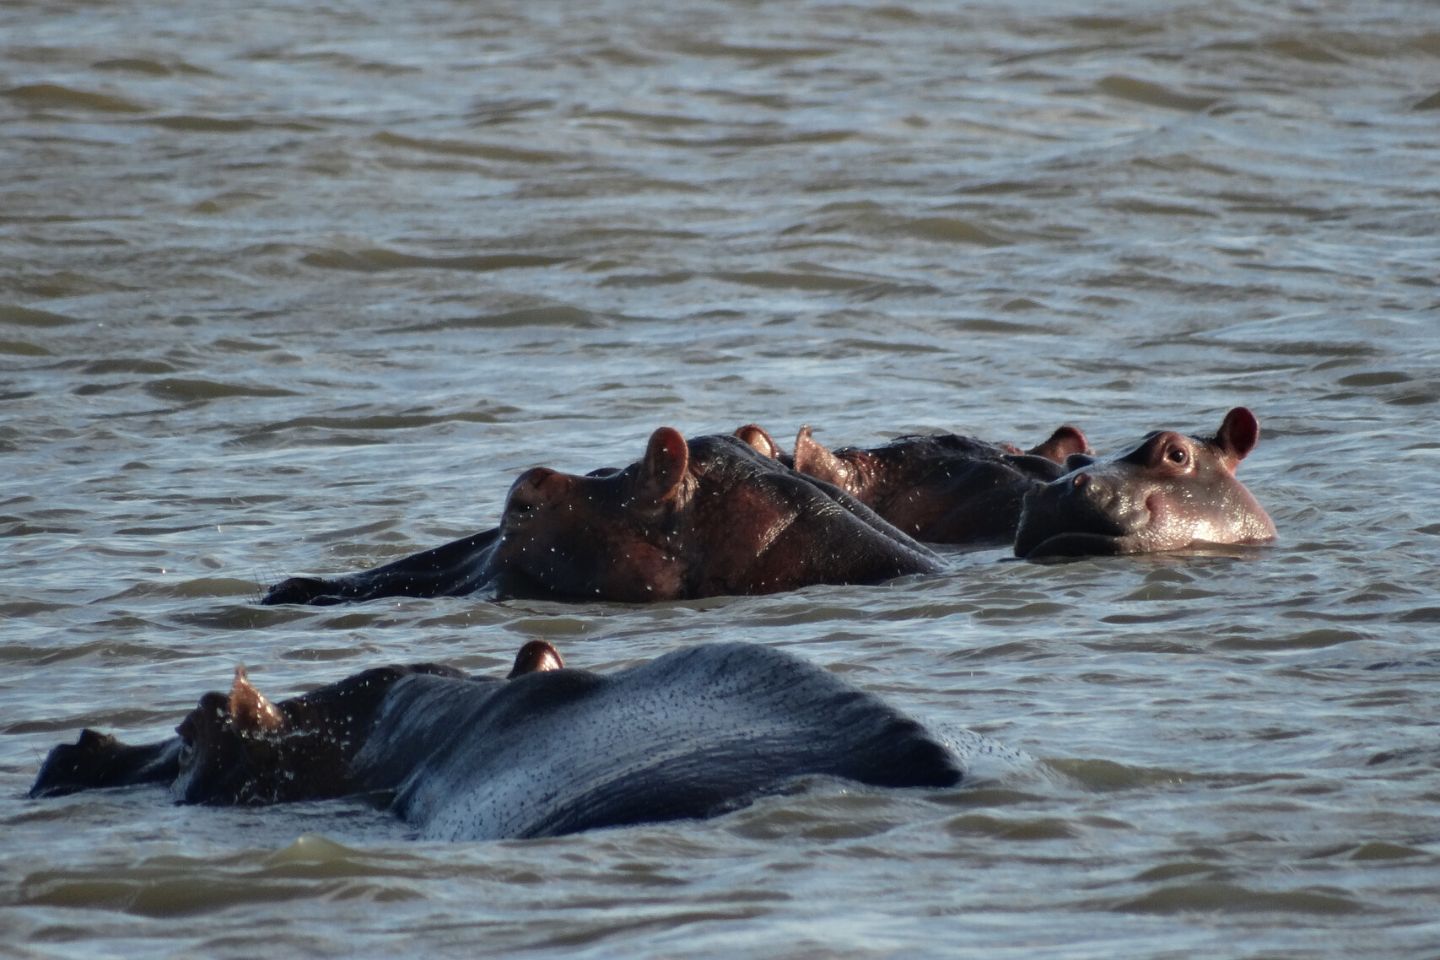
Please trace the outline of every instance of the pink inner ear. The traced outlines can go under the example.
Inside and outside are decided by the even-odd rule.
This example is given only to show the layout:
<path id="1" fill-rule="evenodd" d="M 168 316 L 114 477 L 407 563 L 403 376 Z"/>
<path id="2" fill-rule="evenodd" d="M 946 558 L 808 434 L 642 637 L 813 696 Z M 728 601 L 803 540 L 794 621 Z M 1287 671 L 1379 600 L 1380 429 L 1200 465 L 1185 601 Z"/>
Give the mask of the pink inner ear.
<path id="1" fill-rule="evenodd" d="M 1216 434 L 1216 440 L 1230 462 L 1231 468 L 1246 457 L 1255 447 L 1259 438 L 1259 427 L 1257 418 L 1247 408 L 1238 407 L 1229 411 Z"/>
<path id="2" fill-rule="evenodd" d="M 672 498 L 688 470 L 688 445 L 683 435 L 673 428 L 661 427 L 654 432 L 649 441 L 643 464 L 643 469 L 648 493 L 657 501 Z"/>
<path id="3" fill-rule="evenodd" d="M 849 478 L 851 470 L 850 465 L 836 456 L 826 447 L 813 439 L 810 426 L 801 427 L 797 435 L 794 452 L 794 469 L 799 472 L 844 487 Z"/>
<path id="4" fill-rule="evenodd" d="M 779 450 L 778 446 L 768 432 L 756 424 L 748 424 L 736 429 L 735 436 L 765 456 L 774 459 L 779 459 Z"/>
<path id="5" fill-rule="evenodd" d="M 829 451 L 822 445 L 813 439 L 812 429 L 808 424 L 801 427 L 797 434 L 794 447 L 794 467 L 797 471 L 809 473 L 825 459 L 829 457 Z"/>

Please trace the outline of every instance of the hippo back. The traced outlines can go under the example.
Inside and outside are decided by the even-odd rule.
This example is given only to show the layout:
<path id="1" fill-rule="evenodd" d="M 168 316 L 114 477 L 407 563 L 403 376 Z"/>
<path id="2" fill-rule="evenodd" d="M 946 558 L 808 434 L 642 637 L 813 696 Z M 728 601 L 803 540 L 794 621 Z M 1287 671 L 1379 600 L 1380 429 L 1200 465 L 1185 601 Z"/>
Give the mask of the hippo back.
<path id="1" fill-rule="evenodd" d="M 441 677 L 409 676 L 395 686 L 369 744 L 356 759 L 356 766 L 376 773 L 378 787 L 395 769 L 411 768 L 395 796 L 395 810 L 429 839 L 485 839 L 558 835 L 591 828 L 707 816 L 729 809 L 796 776 L 827 775 L 883 786 L 950 786 L 963 776 L 958 759 L 914 721 L 823 670 L 789 654 L 750 644 L 717 644 L 685 649 L 610 676 L 569 669 L 537 673 L 492 687 Z M 415 734 L 422 729 L 443 731 L 443 735 Z"/>

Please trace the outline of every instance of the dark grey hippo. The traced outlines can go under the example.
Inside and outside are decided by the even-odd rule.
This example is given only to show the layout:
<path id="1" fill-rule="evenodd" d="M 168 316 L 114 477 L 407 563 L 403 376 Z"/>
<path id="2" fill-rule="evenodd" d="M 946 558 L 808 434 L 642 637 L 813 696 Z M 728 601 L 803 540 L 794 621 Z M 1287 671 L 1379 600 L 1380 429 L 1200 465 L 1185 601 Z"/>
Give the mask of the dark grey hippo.
<path id="1" fill-rule="evenodd" d="M 1252 412 L 1239 406 L 1228 412 L 1214 437 L 1200 438 L 1169 431 L 1150 432 L 1136 447 L 1102 460 L 1078 454 L 1067 459 L 1068 473 L 1026 495 L 1014 546 L 1016 556 L 1029 559 L 1106 554 L 1131 554 L 1178 550 L 1198 544 L 1240 544 L 1268 542 L 1277 535 L 1274 524 L 1255 498 L 1235 476 L 1237 465 L 1257 446 L 1260 425 Z"/>
<path id="2" fill-rule="evenodd" d="M 873 584 L 906 574 L 936 572 L 941 568 L 935 555 L 844 492 L 785 467 L 732 436 L 705 436 L 688 441 L 676 430 L 664 426 L 651 435 L 644 457 L 626 468 L 576 476 L 537 466 L 523 474 L 511 486 L 499 527 L 364 572 L 331 578 L 293 577 L 272 587 L 261 602 L 323 604 L 390 596 L 442 596 L 487 591 L 491 596 L 640 602 L 779 592 L 813 584 Z"/>
<path id="3" fill-rule="evenodd" d="M 833 451 L 816 441 L 808 425 L 799 431 L 792 455 L 785 455 L 767 432 L 753 423 L 736 430 L 736 435 L 763 453 L 793 466 L 797 471 L 835 485 L 917 540 L 932 543 L 979 545 L 1013 542 L 1025 493 L 1064 474 L 1063 463 L 1069 455 L 1090 452 L 1085 436 L 1076 427 L 1066 425 L 1055 430 L 1047 440 L 1025 452 L 1012 444 L 994 443 L 956 434 L 908 435 L 873 448 L 844 447 Z"/>
<path id="4" fill-rule="evenodd" d="M 364 795 L 393 811 L 427 839 L 468 840 L 549 836 L 596 828 L 710 816 L 733 809 L 798 777 L 830 776 L 883 787 L 949 787 L 962 781 L 961 759 L 917 723 L 870 695 L 800 658 L 765 646 L 737 643 L 697 645 L 609 675 L 565 668 L 552 646 L 536 640 L 521 650 L 509 680 L 476 678 L 433 664 L 372 669 L 289 700 L 271 704 L 238 669 L 230 694 L 207 693 L 168 741 L 132 748 L 86 729 L 77 742 L 53 748 L 30 791 L 34 797 L 137 783 L 168 783 L 178 803 L 258 804 Z"/>

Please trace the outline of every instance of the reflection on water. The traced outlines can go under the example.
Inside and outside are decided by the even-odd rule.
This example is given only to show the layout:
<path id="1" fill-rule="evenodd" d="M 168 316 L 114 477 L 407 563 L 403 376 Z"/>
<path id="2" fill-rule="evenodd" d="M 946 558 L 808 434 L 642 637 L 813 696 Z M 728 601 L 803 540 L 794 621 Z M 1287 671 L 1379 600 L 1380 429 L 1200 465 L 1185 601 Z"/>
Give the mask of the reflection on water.
<path id="1" fill-rule="evenodd" d="M 758 6 L 730 1 L 501 10 L 443 0 L 407 5 L 9 4 L 0 13 L 0 369 L 4 618 L 0 893 L 16 950 L 44 955 L 473 952 L 478 948 L 657 955 L 881 956 L 905 951 L 1095 956 L 1427 954 L 1439 943 L 1431 902 L 1437 867 L 1434 623 L 1436 330 L 1435 72 L 1440 16 L 1414 4 L 1151 4 Z M 22 796 L 47 747 L 90 724 L 138 741 L 161 736 L 238 662 L 280 696 L 382 662 L 432 660 L 503 674 L 516 646 L 535 635 L 557 642 L 573 664 L 606 670 L 701 641 L 744 637 L 796 650 L 956 734 L 973 730 L 1037 759 L 983 764 L 972 789 L 883 793 L 822 784 L 716 820 L 521 843 L 429 846 L 361 803 L 247 811 L 176 808 L 145 788 L 32 803 Z M 261 586 L 290 573 L 357 570 L 492 525 L 510 480 L 535 463 L 578 472 L 633 461 L 660 423 L 697 435 L 757 421 L 781 437 L 808 423 L 836 446 L 938 428 L 1021 442 L 1073 421 L 1103 453 L 1161 426 L 1204 432 L 1237 403 L 1260 415 L 1262 442 L 1240 472 L 1282 531 L 1273 548 L 1037 566 L 1007 560 L 1005 551 L 949 552 L 942 577 L 651 607 L 406 600 L 319 609 L 257 607 Z"/>

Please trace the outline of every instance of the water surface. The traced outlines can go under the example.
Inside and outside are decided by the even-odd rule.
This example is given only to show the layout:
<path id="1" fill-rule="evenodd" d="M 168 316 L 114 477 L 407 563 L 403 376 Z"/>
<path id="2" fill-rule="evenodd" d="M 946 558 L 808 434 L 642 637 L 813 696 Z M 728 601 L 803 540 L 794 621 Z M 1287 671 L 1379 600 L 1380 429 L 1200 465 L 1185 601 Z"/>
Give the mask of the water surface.
<path id="1" fill-rule="evenodd" d="M 1421 3 L 825 3 L 347 4 L 18 1 L 0 8 L 0 568 L 0 703 L 0 950 L 16 956 L 530 954 L 563 956 L 1422 957 L 1440 953 L 1440 746 L 1436 742 L 1438 497 L 1440 11 Z M 719 819 L 526 842 L 428 845 L 359 803 L 256 810 L 177 809 L 151 788 L 30 802 L 23 796 L 46 750 L 88 724 L 139 741 L 160 737 L 239 661 L 276 697 L 385 662 L 432 660 L 501 672 L 522 641 L 552 639 L 575 665 L 607 670 L 701 640 L 748 639 L 793 649 L 948 731 L 978 731 L 1033 759 L 983 767 L 968 790 L 887 792 L 821 783 Z M 786 438 L 807 422 L 827 444 L 872 443 L 906 431 L 948 430 L 1029 444 L 1071 421 L 1105 451 L 1160 426 L 1207 433 L 1238 403 L 1258 412 L 1263 441 L 1240 471 L 1282 531 L 1267 550 L 1033 566 L 994 550 L 954 554 L 943 577 L 648 607 L 409 599 L 321 609 L 257 607 L 262 586 L 288 573 L 356 570 L 492 525 L 511 479 L 534 464 L 578 471 L 633 461 L 661 423 L 698 435 L 757 421 Z"/>

